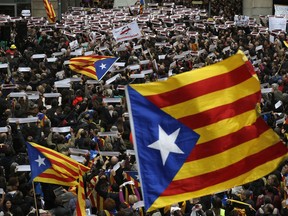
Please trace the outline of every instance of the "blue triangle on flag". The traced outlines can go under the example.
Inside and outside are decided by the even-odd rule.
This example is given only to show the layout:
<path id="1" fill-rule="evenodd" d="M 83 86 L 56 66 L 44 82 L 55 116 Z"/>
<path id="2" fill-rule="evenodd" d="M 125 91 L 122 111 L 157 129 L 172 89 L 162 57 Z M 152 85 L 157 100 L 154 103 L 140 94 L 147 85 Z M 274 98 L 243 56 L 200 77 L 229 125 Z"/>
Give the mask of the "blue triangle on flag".
<path id="1" fill-rule="evenodd" d="M 94 64 L 95 69 L 97 78 L 99 79 L 97 80 L 101 80 L 109 70 L 112 66 L 112 65 L 119 59 L 115 57 L 113 58 L 108 58 L 96 61 Z"/>
<path id="2" fill-rule="evenodd" d="M 31 179 L 33 179 L 38 176 L 46 170 L 50 168 L 52 166 L 48 158 L 47 158 L 37 149 L 33 147 L 30 143 L 26 143 L 26 144 L 28 151 L 29 160 L 31 168 Z"/>
<path id="3" fill-rule="evenodd" d="M 132 88 L 133 87 L 128 86 L 128 93 L 131 106 L 134 129 L 139 167 L 141 185 L 144 196 L 145 207 L 147 210 L 169 185 L 188 157 L 193 149 L 199 138 L 199 135 L 176 119 L 164 112 Z M 160 131 L 168 136 L 179 133 L 174 143 L 182 152 L 181 153 L 169 152 L 165 160 L 163 160 L 163 155 L 165 155 L 165 151 L 161 151 L 151 147 L 152 144 L 160 140 Z M 166 148 L 167 139 L 161 142 L 162 149 Z"/>

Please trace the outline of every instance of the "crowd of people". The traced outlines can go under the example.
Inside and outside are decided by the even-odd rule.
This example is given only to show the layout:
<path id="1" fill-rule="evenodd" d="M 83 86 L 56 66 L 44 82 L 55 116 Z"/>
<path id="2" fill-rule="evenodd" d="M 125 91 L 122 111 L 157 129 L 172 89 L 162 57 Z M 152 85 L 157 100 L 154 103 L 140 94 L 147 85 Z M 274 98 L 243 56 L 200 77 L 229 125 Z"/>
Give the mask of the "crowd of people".
<path id="1" fill-rule="evenodd" d="M 137 203 L 142 200 L 139 179 L 130 177 L 137 171 L 137 162 L 134 155 L 128 114 L 123 86 L 132 83 L 142 83 L 163 80 L 170 76 L 189 71 L 219 62 L 241 50 L 245 53 L 253 65 L 263 88 L 261 103 L 261 114 L 266 122 L 276 132 L 286 146 L 288 141 L 288 126 L 286 119 L 288 100 L 288 63 L 285 31 L 268 31 L 267 16 L 257 21 L 253 18 L 245 19 L 240 23 L 234 22 L 234 16 L 242 13 L 238 10 L 240 1 L 227 2 L 214 0 L 212 4 L 212 14 L 217 12 L 217 16 L 208 16 L 208 10 L 196 8 L 188 2 L 184 5 L 171 2 L 153 3 L 147 5 L 142 14 L 139 14 L 139 5 L 111 9 L 109 5 L 101 8 L 101 1 L 97 2 L 97 8 L 72 8 L 55 24 L 49 24 L 45 18 L 11 18 L 2 14 L 1 18 L 11 25 L 11 39 L 0 49 L 0 78 L 1 82 L 0 103 L 0 167 L 0 195 L 0 215 L 36 215 L 36 205 L 40 215 L 75 215 L 76 201 L 75 188 L 61 187 L 47 183 L 37 184 L 34 190 L 28 171 L 19 171 L 19 165 L 29 165 L 26 145 L 27 141 L 39 144 L 69 156 L 74 155 L 92 169 L 84 175 L 87 214 L 104 215 L 223 215 L 231 216 L 288 215 L 287 183 L 288 163 L 284 162 L 276 171 L 254 182 L 204 197 L 195 198 L 147 213 Z M 91 54 L 113 56 L 119 57 L 118 63 L 98 82 L 69 70 L 69 58 Z M 117 44 L 111 32 L 114 28 L 136 20 L 142 31 L 143 37 Z M 23 36 L 17 32 L 15 22 L 26 22 L 27 30 Z M 144 78 L 133 78 L 132 74 L 144 73 Z M 241 204 L 227 201 L 227 198 L 244 202 Z M 64 127 L 69 130 L 60 131 Z"/>

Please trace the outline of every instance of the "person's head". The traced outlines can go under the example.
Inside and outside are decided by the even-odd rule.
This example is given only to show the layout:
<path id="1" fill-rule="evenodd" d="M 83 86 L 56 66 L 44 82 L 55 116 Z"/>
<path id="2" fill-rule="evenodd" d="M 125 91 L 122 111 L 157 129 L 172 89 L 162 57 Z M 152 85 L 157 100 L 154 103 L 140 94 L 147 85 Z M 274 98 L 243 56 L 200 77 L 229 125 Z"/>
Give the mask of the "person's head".
<path id="1" fill-rule="evenodd" d="M 119 160 L 118 157 L 114 156 L 112 156 L 110 161 L 111 163 L 111 165 L 113 165 L 117 164 Z"/>
<path id="2" fill-rule="evenodd" d="M 110 211 L 111 211 L 115 210 L 116 206 L 116 204 L 114 200 L 110 198 L 107 198 L 104 202 L 104 209 Z"/>
<path id="3" fill-rule="evenodd" d="M 222 206 L 222 202 L 221 198 L 220 198 L 217 196 L 215 196 L 212 200 L 212 202 L 213 208 L 220 209 Z"/>
<path id="4" fill-rule="evenodd" d="M 136 195 L 132 194 L 131 193 L 128 197 L 128 201 L 130 205 L 132 205 L 138 201 L 138 199 Z"/>
<path id="5" fill-rule="evenodd" d="M 252 193 L 248 190 L 242 190 L 240 194 L 240 199 L 243 200 L 249 199 L 249 198 L 251 194 Z"/>
<path id="6" fill-rule="evenodd" d="M 3 210 L 6 211 L 10 211 L 10 210 L 12 207 L 12 203 L 10 199 L 4 199 L 3 206 Z"/>
<path id="7" fill-rule="evenodd" d="M 270 174 L 267 179 L 267 184 L 271 186 L 278 186 L 279 185 L 279 181 L 276 175 L 272 174 Z"/>
<path id="8" fill-rule="evenodd" d="M 288 164 L 286 163 L 282 166 L 281 173 L 282 175 L 286 175 L 288 172 Z"/>

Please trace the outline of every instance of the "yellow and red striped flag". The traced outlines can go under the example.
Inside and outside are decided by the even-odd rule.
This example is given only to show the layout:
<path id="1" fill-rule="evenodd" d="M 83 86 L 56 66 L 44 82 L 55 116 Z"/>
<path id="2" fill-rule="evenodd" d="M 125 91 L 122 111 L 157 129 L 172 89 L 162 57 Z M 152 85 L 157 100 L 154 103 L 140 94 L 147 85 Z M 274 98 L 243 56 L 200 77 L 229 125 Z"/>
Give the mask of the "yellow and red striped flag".
<path id="1" fill-rule="evenodd" d="M 82 172 L 88 172 L 89 168 L 77 162 L 71 158 L 64 155 L 60 153 L 50 149 L 31 142 L 26 144 L 28 151 L 29 160 L 31 168 L 31 179 L 36 182 L 41 182 L 61 185 L 68 186 L 78 186 L 79 171 L 80 168 Z"/>
<path id="2" fill-rule="evenodd" d="M 256 106 L 260 101 L 261 95 L 260 84 L 252 65 L 241 51 L 233 56 L 223 61 L 213 65 L 174 76 L 165 81 L 142 84 L 135 84 L 126 86 L 126 92 L 136 156 L 139 166 L 140 179 L 146 210 L 150 211 L 156 209 L 192 198 L 214 193 L 253 181 L 266 175 L 277 168 L 280 162 L 287 157 L 287 149 L 278 136 L 264 121 L 256 110 Z"/>
<path id="3" fill-rule="evenodd" d="M 53 7 L 52 2 L 51 4 L 50 0 L 43 0 L 44 5 L 47 15 L 47 16 L 49 23 L 55 23 L 56 21 L 56 14 Z"/>
<path id="4" fill-rule="evenodd" d="M 139 14 L 143 14 L 143 12 L 145 4 L 145 0 L 140 0 L 140 7 Z"/>
<path id="5" fill-rule="evenodd" d="M 73 71 L 84 75 L 96 80 L 101 80 L 113 65 L 113 64 L 119 59 L 111 56 L 103 56 L 92 55 L 88 56 L 82 56 L 73 58 L 69 60 L 69 68 Z"/>
<path id="6" fill-rule="evenodd" d="M 85 204 L 86 206 L 86 201 L 84 189 L 83 174 L 81 169 L 79 166 L 79 180 L 78 191 L 76 207 L 76 216 L 86 216 L 86 211 Z"/>

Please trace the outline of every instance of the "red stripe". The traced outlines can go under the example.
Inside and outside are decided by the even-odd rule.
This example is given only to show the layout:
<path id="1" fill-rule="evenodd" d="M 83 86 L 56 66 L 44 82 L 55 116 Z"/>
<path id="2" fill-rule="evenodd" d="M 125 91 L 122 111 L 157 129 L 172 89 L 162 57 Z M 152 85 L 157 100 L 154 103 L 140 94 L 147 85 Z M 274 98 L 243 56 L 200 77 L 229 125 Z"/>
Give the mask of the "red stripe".
<path id="1" fill-rule="evenodd" d="M 258 118 L 254 124 L 244 127 L 237 131 L 229 134 L 207 142 L 199 145 L 196 145 L 186 161 L 187 162 L 204 158 L 215 155 L 227 150 L 235 147 L 243 143 L 253 139 L 257 138 L 263 133 L 269 129 L 269 128 L 266 123 L 265 123 L 261 117 L 258 117 Z"/>
<path id="2" fill-rule="evenodd" d="M 78 70 L 76 72 L 82 73 L 81 72 L 83 73 L 84 72 L 90 73 L 94 75 L 96 75 L 96 71 L 95 68 L 91 69 L 87 67 L 90 66 L 94 66 L 92 65 L 83 66 L 73 65 L 75 68 L 74 70 Z"/>
<path id="3" fill-rule="evenodd" d="M 99 60 L 107 59 L 109 57 L 103 56 L 90 56 L 92 57 L 87 56 L 85 57 L 78 57 L 70 59 L 69 63 L 70 61 L 70 63 L 74 63 L 74 64 L 79 62 L 80 63 L 88 63 L 90 64 L 91 62 L 95 62 Z M 110 56 L 109 58 L 111 58 Z"/>
<path id="4" fill-rule="evenodd" d="M 33 145 L 33 147 L 34 147 L 40 151 L 41 153 L 45 153 L 47 154 L 49 159 L 51 159 L 49 156 L 50 155 L 54 156 L 55 157 L 65 161 L 65 162 L 69 164 L 77 170 L 78 170 L 78 166 L 82 168 L 80 169 L 84 172 L 85 172 L 89 170 L 89 168 L 81 164 L 76 162 L 77 161 L 74 161 L 70 158 L 64 155 L 62 155 L 59 153 L 52 150 L 50 150 L 46 148 L 39 145 Z M 52 158 L 52 162 L 53 161 L 56 161 L 54 160 Z M 78 173 L 77 175 L 79 175 Z"/>
<path id="5" fill-rule="evenodd" d="M 212 77 L 180 87 L 174 90 L 160 94 L 150 96 L 146 96 L 146 98 L 158 107 L 161 108 L 181 103 L 204 95 L 210 93 L 228 88 L 234 86 L 247 80 L 251 78 L 251 74 L 247 70 L 247 64 L 244 64 L 239 67 L 227 73 L 220 75 Z M 187 72 L 192 74 L 193 72 Z"/>
<path id="6" fill-rule="evenodd" d="M 168 187 L 160 196 L 168 196 L 180 194 L 184 193 L 189 192 L 197 191 L 217 184 L 222 183 L 239 176 L 245 173 L 250 171 L 258 166 L 262 165 L 269 161 L 282 157 L 287 154 L 287 150 L 281 141 L 276 144 L 265 149 L 256 154 L 247 157 L 236 163 L 230 165 L 224 168 L 198 176 L 187 178 L 183 180 L 173 181 Z M 185 185 L 185 187 L 182 186 Z"/>
<path id="7" fill-rule="evenodd" d="M 206 111 L 192 115 L 183 117 L 184 118 L 177 119 L 185 125 L 194 130 L 214 123 L 224 119 L 230 118 L 248 111 L 251 110 L 255 109 L 255 105 L 259 100 L 261 96 L 260 91 L 255 93 L 228 104 L 216 107 Z"/>
<path id="8" fill-rule="evenodd" d="M 42 172 L 44 173 L 42 173 L 36 177 L 46 178 L 48 183 L 50 181 L 47 179 L 53 179 L 59 181 L 57 182 L 61 182 L 61 184 L 70 183 L 75 181 L 75 179 L 65 176 L 66 177 L 60 177 L 56 175 L 48 173 Z"/>

